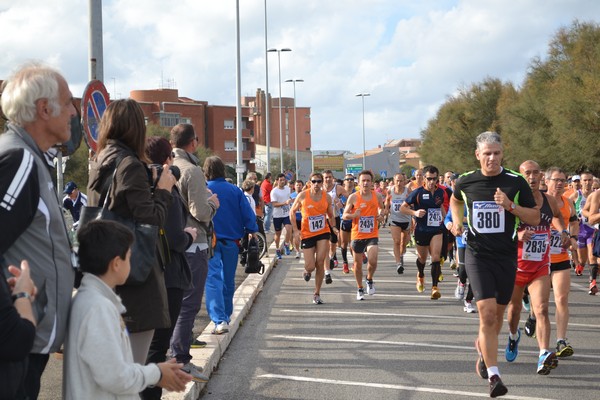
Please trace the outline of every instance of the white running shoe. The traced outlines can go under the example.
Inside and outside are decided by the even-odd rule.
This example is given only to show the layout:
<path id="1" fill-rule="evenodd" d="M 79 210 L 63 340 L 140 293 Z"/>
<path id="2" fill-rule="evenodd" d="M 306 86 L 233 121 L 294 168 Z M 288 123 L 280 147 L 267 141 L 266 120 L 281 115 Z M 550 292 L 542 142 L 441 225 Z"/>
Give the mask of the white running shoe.
<path id="1" fill-rule="evenodd" d="M 363 288 L 359 288 L 357 291 L 357 294 L 356 299 L 359 300 L 364 300 L 364 292 Z"/>
<path id="2" fill-rule="evenodd" d="M 367 294 L 370 295 L 374 295 L 375 293 L 375 289 L 374 284 L 372 280 L 368 280 L 366 281 L 367 285 Z"/>
<path id="3" fill-rule="evenodd" d="M 477 312 L 475 308 L 473 307 L 472 302 L 468 301 L 465 301 L 464 304 L 464 312 L 469 313 L 475 313 Z"/>
<path id="4" fill-rule="evenodd" d="M 465 292 L 465 285 L 460 283 L 460 280 L 457 284 L 455 291 L 455 298 L 459 300 L 463 300 Z"/>

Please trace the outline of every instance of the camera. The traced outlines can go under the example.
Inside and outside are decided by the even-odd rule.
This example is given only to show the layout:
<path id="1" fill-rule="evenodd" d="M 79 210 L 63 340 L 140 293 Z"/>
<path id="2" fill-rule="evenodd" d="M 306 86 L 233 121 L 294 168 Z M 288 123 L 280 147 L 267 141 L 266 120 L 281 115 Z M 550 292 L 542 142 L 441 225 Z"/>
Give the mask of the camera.
<path id="1" fill-rule="evenodd" d="M 159 164 L 150 164 L 147 171 L 150 184 L 153 191 L 163 171 L 163 165 Z M 169 168 L 176 180 L 179 180 L 180 176 L 180 170 L 177 166 L 171 165 Z M 156 177 L 157 178 L 153 179 L 153 170 L 156 170 Z"/>

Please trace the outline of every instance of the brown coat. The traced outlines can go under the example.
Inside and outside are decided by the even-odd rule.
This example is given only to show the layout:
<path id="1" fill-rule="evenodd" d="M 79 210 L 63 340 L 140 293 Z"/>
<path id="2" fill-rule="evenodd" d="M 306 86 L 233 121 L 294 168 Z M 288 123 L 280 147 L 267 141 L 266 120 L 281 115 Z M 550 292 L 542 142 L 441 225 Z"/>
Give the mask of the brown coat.
<path id="1" fill-rule="evenodd" d="M 112 179 L 112 175 L 117 157 L 124 157 L 119 165 L 110 195 L 111 201 L 108 208 L 123 217 L 130 218 L 142 223 L 164 226 L 169 206 L 172 198 L 170 192 L 161 189 L 156 191 L 152 194 L 146 166 L 137 157 L 131 150 L 118 141 L 110 140 L 107 146 L 90 165 L 90 177 L 88 187 L 88 206 L 98 206 L 100 199 L 100 195 Z M 123 317 L 129 331 L 133 333 L 162 328 L 168 328 L 170 323 L 163 269 L 157 264 L 144 284 L 137 286 L 119 286 L 116 290 L 127 310 Z"/>

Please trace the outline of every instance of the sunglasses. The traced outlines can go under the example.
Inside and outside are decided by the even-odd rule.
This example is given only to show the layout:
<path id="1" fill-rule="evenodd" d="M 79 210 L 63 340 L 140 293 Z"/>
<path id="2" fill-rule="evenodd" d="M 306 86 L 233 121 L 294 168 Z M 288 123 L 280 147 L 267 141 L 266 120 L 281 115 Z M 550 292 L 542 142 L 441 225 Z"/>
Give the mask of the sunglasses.
<path id="1" fill-rule="evenodd" d="M 322 180 L 312 180 L 310 181 L 314 184 L 318 184 L 319 182 L 319 184 L 323 182 Z"/>
<path id="2" fill-rule="evenodd" d="M 346 178 L 343 180 L 348 181 L 353 181 L 356 179 L 352 178 Z"/>
<path id="3" fill-rule="evenodd" d="M 428 181 L 433 181 L 438 180 L 438 177 L 426 177 L 425 179 Z"/>

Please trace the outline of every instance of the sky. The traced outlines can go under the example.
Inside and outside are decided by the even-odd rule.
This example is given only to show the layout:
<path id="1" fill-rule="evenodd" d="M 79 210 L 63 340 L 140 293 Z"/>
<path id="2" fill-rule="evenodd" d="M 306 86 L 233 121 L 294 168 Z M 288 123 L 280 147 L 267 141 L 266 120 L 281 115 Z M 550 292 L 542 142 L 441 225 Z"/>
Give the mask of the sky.
<path id="1" fill-rule="evenodd" d="M 587 22 L 600 15 L 600 0 L 267 0 L 267 42 L 269 48 L 291 48 L 291 52 L 281 53 L 282 97 L 293 97 L 293 86 L 286 79 L 304 79 L 296 87 L 297 106 L 311 108 L 312 150 L 342 149 L 362 153 L 363 118 L 361 93 L 370 93 L 364 100 L 364 121 L 367 150 L 392 139 L 417 138 L 443 103 L 459 89 L 492 77 L 521 86 L 533 57 L 545 58 L 550 41 L 561 27 L 568 27 L 576 20 Z M 112 98 L 128 97 L 130 90 L 175 87 L 182 96 L 216 105 L 236 105 L 236 0 L 103 0 L 103 18 L 104 82 Z M 41 60 L 59 69 L 65 76 L 75 97 L 81 97 L 88 81 L 89 13 L 86 0 L 0 0 L 0 79 L 6 78 L 20 64 L 33 60 Z M 254 96 L 258 88 L 265 89 L 265 0 L 241 0 L 240 5 L 241 96 Z M 277 53 L 269 53 L 269 90 L 274 98 L 279 94 Z"/>

